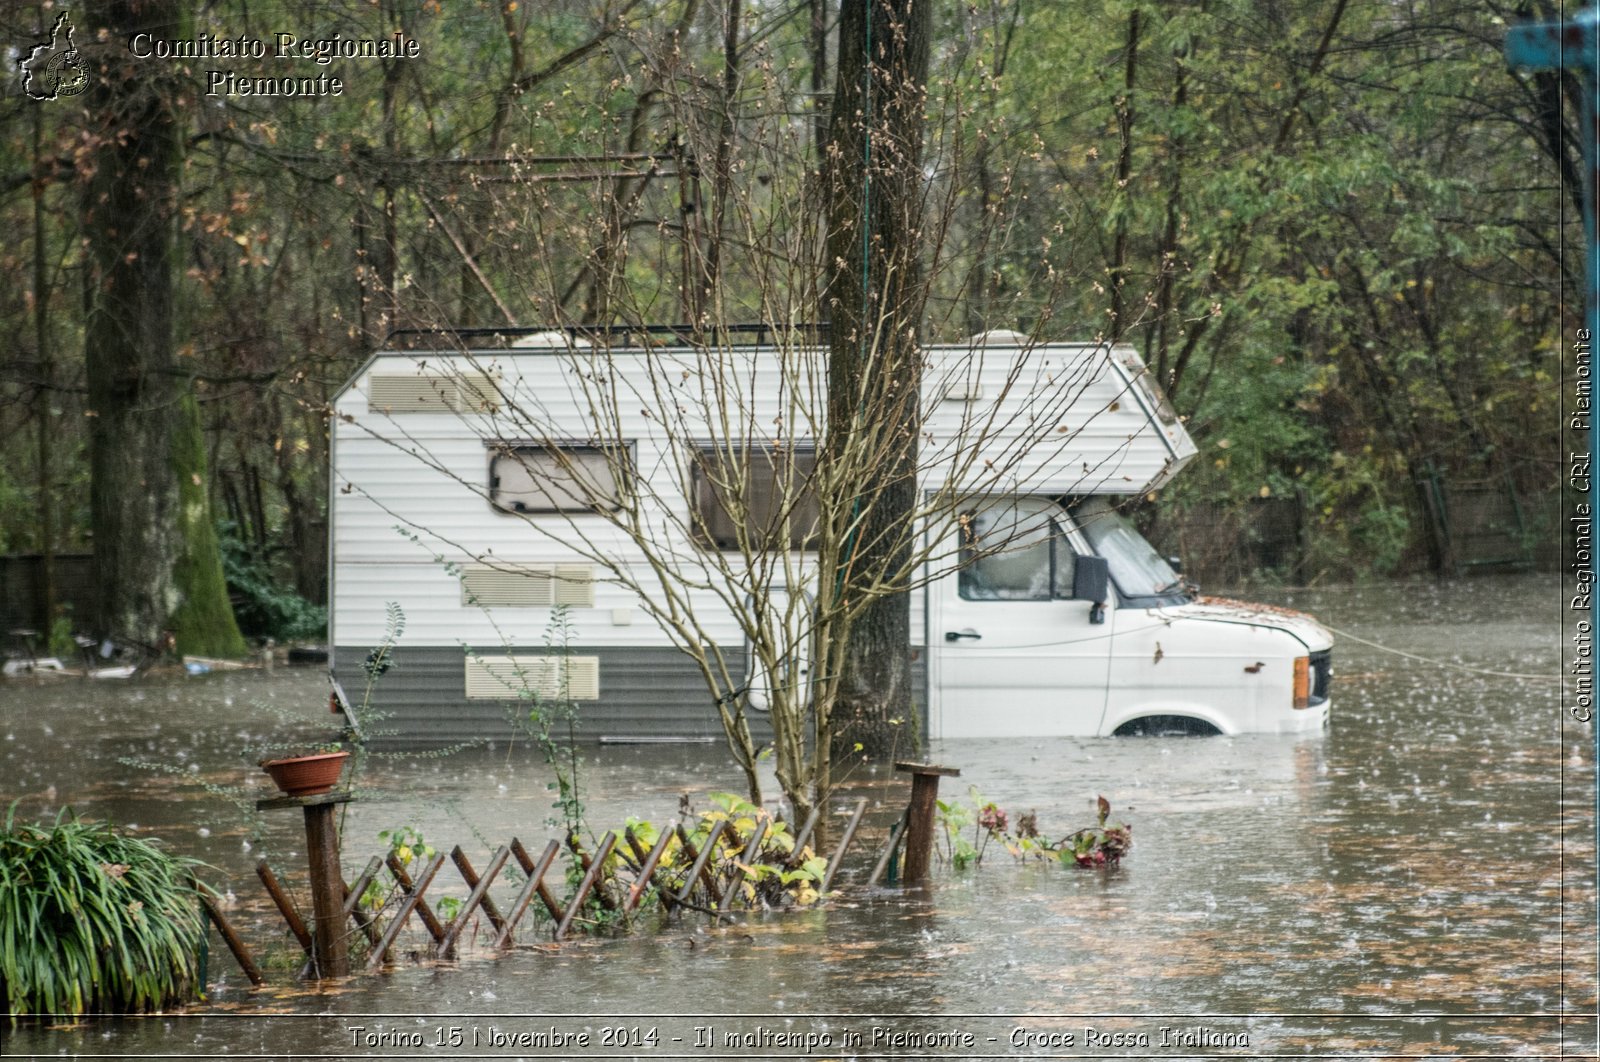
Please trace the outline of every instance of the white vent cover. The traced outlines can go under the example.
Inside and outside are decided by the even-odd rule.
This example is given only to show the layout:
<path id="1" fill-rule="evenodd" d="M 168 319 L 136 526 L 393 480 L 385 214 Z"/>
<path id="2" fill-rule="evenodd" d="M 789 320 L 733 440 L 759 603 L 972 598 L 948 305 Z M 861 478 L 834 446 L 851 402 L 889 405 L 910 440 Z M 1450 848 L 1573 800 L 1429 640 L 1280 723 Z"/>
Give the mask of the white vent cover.
<path id="1" fill-rule="evenodd" d="M 368 384 L 368 412 L 406 413 L 411 412 L 447 412 L 454 410 L 454 385 L 444 377 L 418 374 L 374 374 L 370 376 Z"/>
<path id="2" fill-rule="evenodd" d="M 599 696 L 598 657 L 537 655 L 518 656 L 501 655 L 469 657 L 465 662 L 465 695 L 468 699 L 517 700 L 525 688 L 542 700 L 597 700 Z"/>
<path id="3" fill-rule="evenodd" d="M 398 373 L 374 373 L 368 378 L 368 411 L 394 414 L 414 412 L 493 412 L 499 408 L 500 394 L 495 377 L 485 373 L 467 373 L 452 375 L 416 372 Z"/>
<path id="4" fill-rule="evenodd" d="M 594 584 L 592 567 L 585 565 L 558 565 L 488 564 L 465 564 L 461 577 L 461 605 L 478 607 L 550 607 L 562 605 L 573 607 L 594 607 Z"/>
<path id="5" fill-rule="evenodd" d="M 463 373 L 454 377 L 456 388 L 456 409 L 461 412 L 477 413 L 496 412 L 500 408 L 501 396 L 495 377 L 484 373 Z"/>

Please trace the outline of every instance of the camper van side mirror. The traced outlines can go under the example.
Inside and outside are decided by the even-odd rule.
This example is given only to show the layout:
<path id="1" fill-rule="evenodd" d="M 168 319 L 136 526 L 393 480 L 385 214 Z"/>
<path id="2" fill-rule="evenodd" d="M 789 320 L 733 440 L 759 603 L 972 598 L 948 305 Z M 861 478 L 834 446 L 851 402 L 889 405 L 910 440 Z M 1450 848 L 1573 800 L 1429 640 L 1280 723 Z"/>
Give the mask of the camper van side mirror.
<path id="1" fill-rule="evenodd" d="M 1096 556 L 1078 556 L 1075 561 L 1072 599 L 1092 602 L 1090 623 L 1104 623 L 1104 606 L 1108 593 L 1108 563 L 1104 558 Z"/>

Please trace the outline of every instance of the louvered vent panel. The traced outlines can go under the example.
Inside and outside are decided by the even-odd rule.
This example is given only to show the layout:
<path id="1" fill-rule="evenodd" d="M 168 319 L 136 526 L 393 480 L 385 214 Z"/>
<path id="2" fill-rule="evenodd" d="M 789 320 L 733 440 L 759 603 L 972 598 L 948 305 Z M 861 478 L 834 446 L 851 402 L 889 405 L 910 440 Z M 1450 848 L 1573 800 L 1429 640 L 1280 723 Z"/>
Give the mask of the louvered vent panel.
<path id="1" fill-rule="evenodd" d="M 368 390 L 368 412 L 404 413 L 409 412 L 453 412 L 455 404 L 456 386 L 445 377 L 413 373 L 399 374 L 374 374 L 369 377 Z"/>
<path id="2" fill-rule="evenodd" d="M 561 683 L 562 658 L 551 656 L 481 656 L 465 660 L 465 695 L 468 699 L 515 700 L 524 688 L 545 700 L 559 699 L 564 696 L 572 700 L 596 700 L 599 694 L 598 657 L 575 656 L 566 658 L 567 681 L 565 692 Z"/>
<path id="3" fill-rule="evenodd" d="M 594 585 L 592 568 L 587 565 L 561 565 L 554 568 L 553 595 L 555 604 L 573 607 L 594 607 Z"/>
<path id="4" fill-rule="evenodd" d="M 576 607 L 592 607 L 594 603 L 593 573 L 588 565 L 562 565 L 554 566 L 474 564 L 466 566 L 461 577 L 461 605 L 478 607 L 547 607 L 557 605 Z"/>
<path id="5" fill-rule="evenodd" d="M 546 607 L 555 603 L 550 569 L 529 567 L 515 568 L 486 565 L 470 565 L 462 572 L 461 583 L 463 605 L 487 607 Z"/>
<path id="6" fill-rule="evenodd" d="M 455 379 L 456 393 L 456 408 L 462 412 L 493 412 L 498 410 L 500 405 L 500 393 L 493 375 L 479 373 L 464 373 Z"/>
<path id="7" fill-rule="evenodd" d="M 597 657 L 583 657 L 576 656 L 567 658 L 568 668 L 568 687 L 567 696 L 573 700 L 597 700 L 599 696 L 599 662 Z"/>
<path id="8" fill-rule="evenodd" d="M 530 657 L 519 659 L 508 656 L 485 656 L 466 659 L 465 664 L 465 696 L 469 699 L 516 700 L 524 687 L 540 697 L 554 697 L 559 687 L 556 658 L 538 658 Z"/>

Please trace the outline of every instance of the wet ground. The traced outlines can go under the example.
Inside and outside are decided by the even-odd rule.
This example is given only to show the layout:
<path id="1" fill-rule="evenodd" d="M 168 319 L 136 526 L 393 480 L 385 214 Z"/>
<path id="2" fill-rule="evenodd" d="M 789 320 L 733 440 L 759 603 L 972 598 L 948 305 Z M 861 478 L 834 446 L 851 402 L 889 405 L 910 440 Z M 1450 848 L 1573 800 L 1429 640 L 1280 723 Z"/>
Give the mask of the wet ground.
<path id="1" fill-rule="evenodd" d="M 272 986 L 254 992 L 214 941 L 210 1003 L 180 1014 L 11 1030 L 1 1054 L 20 1057 L 541 1058 L 1195 1057 L 1285 1054 L 1402 1056 L 1595 1054 L 1594 734 L 1564 718 L 1561 593 L 1550 578 L 1498 578 L 1257 596 L 1314 612 L 1336 629 L 1333 729 L 1320 736 L 943 742 L 929 756 L 963 770 L 941 793 L 973 804 L 968 785 L 1013 814 L 1034 810 L 1047 835 L 1090 824 L 1097 793 L 1133 828 L 1134 848 L 1117 871 L 1090 871 L 1017 861 L 992 846 L 978 868 L 938 867 L 930 887 L 908 891 L 847 886 L 820 910 L 751 915 L 732 925 L 650 920 L 627 936 L 523 947 L 496 958 L 477 948 L 458 964 L 413 963 L 321 991 L 294 983 L 291 945 L 271 922 L 252 865 L 264 853 L 291 878 L 304 861 L 297 813 L 254 813 L 267 784 L 241 750 L 326 721 L 321 675 L 287 670 L 93 684 L 78 680 L 0 685 L 0 789 L 22 819 L 49 818 L 65 807 L 119 822 L 210 863 L 252 945 L 270 955 Z M 444 757 L 372 761 L 344 827 L 349 876 L 381 849 L 378 832 L 408 826 L 442 849 L 459 843 L 479 862 L 514 833 L 535 850 L 550 833 L 549 770 L 531 748 L 498 746 Z M 740 782 L 715 745 L 586 749 L 581 775 L 592 823 L 601 831 L 636 816 L 660 822 Z M 905 801 L 899 782 L 859 775 L 853 788 L 886 821 Z M 467 893 L 455 877 L 440 892 Z"/>

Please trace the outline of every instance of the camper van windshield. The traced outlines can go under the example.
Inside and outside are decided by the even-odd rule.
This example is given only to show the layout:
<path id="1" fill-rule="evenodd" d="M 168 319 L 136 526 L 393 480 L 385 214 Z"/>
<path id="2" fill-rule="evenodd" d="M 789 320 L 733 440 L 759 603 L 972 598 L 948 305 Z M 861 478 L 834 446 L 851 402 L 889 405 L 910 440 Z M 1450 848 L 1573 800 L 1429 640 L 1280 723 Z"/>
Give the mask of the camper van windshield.
<path id="1" fill-rule="evenodd" d="M 1073 514 L 1095 552 L 1107 561 L 1110 576 L 1123 598 L 1134 604 L 1157 604 L 1180 603 L 1189 599 L 1181 579 L 1170 566 L 1108 499 L 1093 496 L 1072 506 Z"/>

